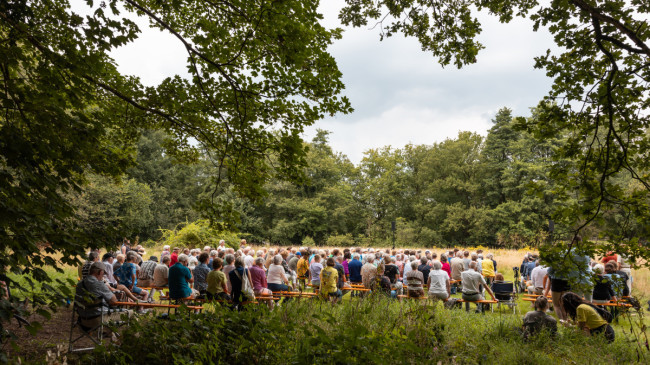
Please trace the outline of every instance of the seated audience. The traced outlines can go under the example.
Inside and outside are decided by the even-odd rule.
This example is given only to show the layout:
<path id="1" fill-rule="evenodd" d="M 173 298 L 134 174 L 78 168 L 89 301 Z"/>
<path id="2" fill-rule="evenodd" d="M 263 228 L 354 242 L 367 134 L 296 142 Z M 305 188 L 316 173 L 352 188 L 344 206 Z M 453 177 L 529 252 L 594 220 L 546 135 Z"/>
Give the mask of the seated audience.
<path id="1" fill-rule="evenodd" d="M 290 291 L 289 283 L 289 279 L 287 278 L 285 269 L 282 264 L 283 260 L 282 256 L 278 254 L 274 256 L 272 262 L 269 267 L 268 272 L 268 276 L 267 280 L 268 284 L 268 289 L 273 292 Z"/>
<path id="2" fill-rule="evenodd" d="M 116 254 L 115 260 L 113 264 L 113 273 L 115 276 L 115 273 L 123 264 L 125 260 L 126 255 L 121 253 L 117 255 Z"/>
<path id="3" fill-rule="evenodd" d="M 180 254 L 177 259 L 177 263 L 170 267 L 168 275 L 169 292 L 169 296 L 171 300 L 182 299 L 191 299 L 195 298 L 198 292 L 192 290 L 190 286 L 194 281 L 191 271 L 188 267 L 189 259 L 186 254 Z"/>
<path id="4" fill-rule="evenodd" d="M 309 265 L 309 270 L 311 277 L 311 284 L 315 287 L 319 287 L 320 285 L 320 272 L 323 268 L 322 264 L 321 263 L 322 258 L 320 254 L 315 254 L 313 260 L 310 266 Z"/>
<path id="5" fill-rule="evenodd" d="M 349 273 L 349 279 L 352 284 L 362 284 L 361 269 L 363 265 L 360 260 L 360 254 L 356 251 L 352 256 L 352 260 L 348 263 Z"/>
<path id="6" fill-rule="evenodd" d="M 205 295 L 207 290 L 207 276 L 211 271 L 207 264 L 209 260 L 209 254 L 205 252 L 201 252 L 197 259 L 199 263 L 193 270 L 194 283 L 194 289 L 198 291 L 200 295 Z"/>
<path id="7" fill-rule="evenodd" d="M 467 302 L 476 302 L 484 299 L 482 292 L 482 287 L 489 293 L 493 300 L 496 300 L 494 295 L 490 288 L 487 285 L 482 275 L 476 271 L 477 263 L 473 261 L 471 261 L 468 270 L 463 272 L 461 276 L 462 284 L 462 299 Z M 481 303 L 476 303 L 477 307 L 477 312 L 482 312 L 482 307 Z M 466 310 L 469 310 L 469 303 L 466 303 Z"/>
<path id="8" fill-rule="evenodd" d="M 622 271 L 617 271 L 617 263 L 609 261 L 605 266 L 605 270 L 606 274 L 610 277 L 615 294 L 617 298 L 621 298 L 629 296 L 629 287 L 627 287 L 628 277 L 626 273 Z"/>
<path id="9" fill-rule="evenodd" d="M 123 285 L 136 295 L 141 296 L 146 301 L 148 297 L 148 291 L 142 289 L 137 286 L 137 267 L 134 262 L 139 258 L 138 254 L 133 251 L 129 251 L 126 256 L 126 261 L 114 274 L 119 283 Z"/>
<path id="10" fill-rule="evenodd" d="M 103 281 L 106 267 L 104 263 L 96 261 L 88 269 L 88 274 L 77 284 L 75 292 L 75 301 L 82 305 L 77 310 L 82 327 L 93 328 L 102 323 L 102 315 L 105 322 L 109 320 L 119 320 L 122 312 L 114 312 L 109 310 L 109 306 L 117 303 L 117 298 L 109 288 Z"/>
<path id="11" fill-rule="evenodd" d="M 375 292 L 379 292 L 384 294 L 391 295 L 393 294 L 391 285 L 390 280 L 385 274 L 385 264 L 382 262 L 378 264 L 376 270 L 377 274 L 375 279 L 376 281 L 374 288 Z"/>
<path id="12" fill-rule="evenodd" d="M 428 278 L 428 297 L 431 299 L 437 299 L 446 300 L 450 295 L 450 280 L 449 276 L 446 271 L 442 271 L 442 263 L 436 260 L 433 264 L 433 270 L 430 271 Z"/>
<path id="13" fill-rule="evenodd" d="M 234 304 L 237 305 L 245 301 L 252 300 L 255 299 L 251 297 L 247 297 L 246 293 L 242 291 L 242 287 L 244 278 L 250 283 L 252 283 L 250 272 L 245 266 L 245 261 L 244 256 L 240 256 L 235 259 L 234 264 L 234 269 L 229 273 L 228 278 L 231 284 L 232 288 L 231 296 Z"/>
<path id="14" fill-rule="evenodd" d="M 373 290 L 376 283 L 377 269 L 374 263 L 375 259 L 375 254 L 366 254 L 365 257 L 366 263 L 362 266 L 361 271 L 362 283 L 365 288 Z"/>
<path id="15" fill-rule="evenodd" d="M 118 284 L 113 274 L 113 269 L 114 255 L 111 253 L 105 253 L 102 258 L 102 262 L 104 262 L 106 271 L 105 272 L 105 276 L 108 282 L 114 287 Z"/>
<path id="16" fill-rule="evenodd" d="M 91 251 L 88 256 L 88 260 L 81 266 L 78 269 L 78 274 L 81 279 L 85 278 L 89 273 L 90 266 L 95 262 L 99 261 L 99 256 L 97 252 L 93 251 Z"/>
<path id="17" fill-rule="evenodd" d="M 254 265 L 249 268 L 251 283 L 253 287 L 254 293 L 256 297 L 265 296 L 272 296 L 272 291 L 267 288 L 267 280 L 264 265 L 265 260 L 261 255 L 254 260 Z M 267 302 L 269 309 L 273 309 L 274 303 L 272 300 L 267 300 Z"/>
<path id="18" fill-rule="evenodd" d="M 337 287 L 339 272 L 335 268 L 336 263 L 334 257 L 329 257 L 326 262 L 326 267 L 320 271 L 319 284 L 320 282 L 319 292 L 320 296 L 325 299 L 329 299 L 335 304 L 342 296 L 342 291 Z"/>
<path id="19" fill-rule="evenodd" d="M 406 273 L 404 277 L 404 281 L 407 286 L 407 295 L 410 297 L 420 297 L 424 296 L 424 292 L 423 287 L 424 279 L 422 273 L 418 269 L 418 261 L 416 260 L 410 263 L 411 270 Z"/>
<path id="20" fill-rule="evenodd" d="M 208 273 L 207 280 L 206 298 L 209 300 L 217 300 L 232 301 L 228 291 L 226 275 L 222 272 L 223 261 L 219 258 L 215 258 L 212 264 L 213 270 Z"/>
<path id="21" fill-rule="evenodd" d="M 604 304 L 608 303 L 612 300 L 617 301 L 616 295 L 612 287 L 612 283 L 609 276 L 603 274 L 604 269 L 602 264 L 598 264 L 593 267 L 593 269 L 595 276 L 594 280 L 595 284 L 593 291 L 592 303 L 597 304 Z"/>
<path id="22" fill-rule="evenodd" d="M 139 270 L 138 279 L 138 285 L 141 287 L 151 287 L 153 284 L 153 276 L 156 266 L 158 265 L 156 256 L 151 256 L 149 260 L 142 263 Z"/>
<path id="23" fill-rule="evenodd" d="M 171 261 L 170 255 L 167 255 L 162 258 L 162 263 L 155 266 L 153 277 L 153 286 L 158 287 L 168 287 L 169 262 Z"/>

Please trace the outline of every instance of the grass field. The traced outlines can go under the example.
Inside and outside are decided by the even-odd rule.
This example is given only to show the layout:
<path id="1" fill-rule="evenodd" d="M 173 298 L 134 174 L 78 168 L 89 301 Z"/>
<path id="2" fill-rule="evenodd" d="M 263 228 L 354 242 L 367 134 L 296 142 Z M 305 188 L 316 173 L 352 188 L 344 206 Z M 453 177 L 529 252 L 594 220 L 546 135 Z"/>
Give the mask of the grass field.
<path id="1" fill-rule="evenodd" d="M 371 307 L 358 299 L 345 295 L 343 304 L 333 308 L 318 301 L 312 304 L 286 304 L 270 314 L 264 308 L 257 312 L 256 321 L 266 321 L 267 316 L 275 317 L 287 311 L 301 313 L 305 321 L 316 323 L 328 333 L 334 325 L 328 322 L 323 323 L 325 317 L 345 318 L 355 311 L 361 311 L 374 321 L 382 321 L 381 314 L 370 313 L 375 310 L 387 313 L 386 320 L 398 320 L 403 315 L 405 321 L 413 320 L 410 313 L 418 313 L 426 323 L 440 331 L 444 331 L 444 335 L 435 346 L 445 352 L 436 355 L 440 361 L 455 361 L 459 363 L 485 363 L 523 360 L 527 363 L 596 363 L 616 361 L 625 363 L 637 361 L 643 363 L 650 355 L 643 345 L 643 337 L 638 334 L 644 325 L 650 327 L 650 319 L 637 312 L 621 317 L 620 322 L 613 324 L 618 336 L 615 347 L 609 347 L 610 351 L 603 351 L 602 344 L 576 335 L 573 329 L 560 329 L 563 341 L 573 341 L 573 345 L 555 341 L 551 350 L 546 342 L 533 344 L 523 343 L 518 339 L 514 328 L 520 326 L 523 314 L 531 309 L 531 304 L 519 298 L 516 316 L 508 306 L 482 315 L 462 310 L 444 310 L 439 304 L 432 307 L 430 303 L 409 301 L 384 301 Z M 493 253 L 500 272 L 508 279 L 513 279 L 513 267 L 520 265 L 526 250 L 485 250 L 484 254 Z M 644 303 L 649 299 L 650 271 L 646 268 L 633 271 L 634 283 L 633 294 Z M 64 274 L 48 270 L 55 277 L 77 280 L 77 268 L 63 266 Z M 223 317 L 223 309 L 207 306 L 206 313 L 210 316 Z M 149 247 L 146 255 L 160 256 L 160 247 Z M 360 325 L 380 331 L 383 327 L 363 321 Z M 281 324 L 274 324 L 281 333 L 292 331 Z M 439 254 L 449 250 L 444 248 L 430 249 Z M 423 329 L 418 325 L 412 324 L 418 331 Z M 62 331 L 62 342 L 68 331 Z M 409 326 L 399 325 L 407 332 Z M 380 346 L 378 334 L 378 341 L 372 346 Z M 24 283 L 24 278 L 14 277 Z M 582 356 L 585 361 L 577 360 Z M 631 329 L 638 333 L 633 335 Z M 285 354 L 292 357 L 296 354 Z M 304 334 L 295 336 L 308 336 Z"/>

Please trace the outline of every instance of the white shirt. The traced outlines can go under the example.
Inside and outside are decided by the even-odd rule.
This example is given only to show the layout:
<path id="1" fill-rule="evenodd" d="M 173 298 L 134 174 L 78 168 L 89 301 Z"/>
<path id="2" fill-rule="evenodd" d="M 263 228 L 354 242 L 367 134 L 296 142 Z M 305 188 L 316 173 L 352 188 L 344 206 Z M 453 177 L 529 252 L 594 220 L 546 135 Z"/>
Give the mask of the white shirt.
<path id="1" fill-rule="evenodd" d="M 246 255 L 244 259 L 245 265 L 248 268 L 252 267 L 254 264 L 255 259 L 250 255 Z"/>
<path id="2" fill-rule="evenodd" d="M 546 274 L 547 274 L 548 268 L 540 265 L 534 268 L 531 272 L 531 276 L 532 286 L 535 288 L 542 288 L 543 286 L 543 279 Z"/>
<path id="3" fill-rule="evenodd" d="M 431 270 L 429 274 L 430 283 L 429 290 L 430 293 L 447 293 L 447 281 L 449 280 L 449 276 L 447 272 L 442 270 Z"/>
<path id="4" fill-rule="evenodd" d="M 287 281 L 284 269 L 282 265 L 279 265 L 271 264 L 268 270 L 267 277 L 267 283 L 272 284 L 284 284 L 286 280 Z"/>
<path id="5" fill-rule="evenodd" d="M 199 264 L 197 257 L 193 256 L 190 255 L 188 259 L 188 267 L 191 271 L 192 270 Z"/>
<path id="6" fill-rule="evenodd" d="M 407 273 L 411 271 L 412 271 L 411 265 L 410 261 L 408 261 L 404 263 L 403 277 L 404 275 L 405 277 Z"/>

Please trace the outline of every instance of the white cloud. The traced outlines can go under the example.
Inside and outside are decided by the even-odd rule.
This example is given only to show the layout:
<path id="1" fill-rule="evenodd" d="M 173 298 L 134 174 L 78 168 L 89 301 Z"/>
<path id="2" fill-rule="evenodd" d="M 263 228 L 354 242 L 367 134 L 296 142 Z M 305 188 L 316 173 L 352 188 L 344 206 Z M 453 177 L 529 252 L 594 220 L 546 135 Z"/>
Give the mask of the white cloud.
<path id="1" fill-rule="evenodd" d="M 334 131 L 330 141 L 334 151 L 342 151 L 355 163 L 360 162 L 364 152 L 371 148 L 377 148 L 390 145 L 395 148 L 400 148 L 409 143 L 430 145 L 457 136 L 459 131 L 471 131 L 483 134 L 490 128 L 491 124 L 484 110 L 475 108 L 453 113 L 443 113 L 439 109 L 425 108 L 415 108 L 409 105 L 400 104 L 369 117 L 358 120 L 353 123 L 347 122 L 342 118 L 332 118 L 321 122 L 317 125 L 309 128 L 306 134 L 312 138 L 317 128 Z"/>

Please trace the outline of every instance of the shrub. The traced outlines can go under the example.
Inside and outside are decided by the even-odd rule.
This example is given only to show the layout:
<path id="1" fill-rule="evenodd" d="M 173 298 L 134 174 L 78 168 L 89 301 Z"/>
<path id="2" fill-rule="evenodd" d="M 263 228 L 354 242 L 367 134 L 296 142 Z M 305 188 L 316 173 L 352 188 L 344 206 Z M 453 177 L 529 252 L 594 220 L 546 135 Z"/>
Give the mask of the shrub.
<path id="1" fill-rule="evenodd" d="M 227 247 L 238 248 L 240 239 L 235 233 L 224 231 L 219 231 L 211 227 L 208 220 L 198 220 L 191 223 L 185 223 L 176 227 L 174 230 L 161 230 L 163 234 L 162 239 L 164 243 L 173 247 L 202 248 L 206 246 L 216 247 L 221 239 L 225 240 Z"/>
<path id="2" fill-rule="evenodd" d="M 327 244 L 328 246 L 339 247 L 351 247 L 355 245 L 355 243 L 354 239 L 352 235 L 348 233 L 349 234 L 341 235 L 333 235 L 328 237 L 327 240 Z"/>

